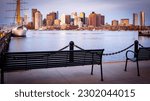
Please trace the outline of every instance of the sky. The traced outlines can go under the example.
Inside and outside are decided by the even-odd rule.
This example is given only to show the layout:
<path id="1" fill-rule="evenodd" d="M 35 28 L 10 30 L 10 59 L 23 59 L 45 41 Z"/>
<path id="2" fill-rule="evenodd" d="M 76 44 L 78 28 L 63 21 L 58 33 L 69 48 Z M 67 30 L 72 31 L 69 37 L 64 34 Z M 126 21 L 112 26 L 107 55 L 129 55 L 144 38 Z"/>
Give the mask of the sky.
<path id="1" fill-rule="evenodd" d="M 33 8 L 37 8 L 43 15 L 44 18 L 46 15 L 47 14 L 53 11 L 55 11 L 53 12 L 59 11 L 59 15 L 64 14 L 70 14 L 73 12 L 77 12 L 78 14 L 81 12 L 85 12 L 86 16 L 89 16 L 90 13 L 94 11 L 95 12 L 99 14 L 105 15 L 105 22 L 109 23 L 110 25 L 112 20 L 119 20 L 124 18 L 128 18 L 130 19 L 130 23 L 132 23 L 133 15 L 133 13 L 140 13 L 140 11 L 144 11 L 145 13 L 146 21 L 146 25 L 150 25 L 150 0 L 23 0 L 28 3 L 24 5 L 22 5 L 22 8 L 24 8 L 28 9 L 28 11 L 24 11 L 29 17 L 29 21 L 31 21 L 31 9 Z M 7 10 L 14 9 L 15 9 L 15 5 L 13 5 L 7 4 L 16 0 L 0 0 L 0 24 L 9 23 L 12 21 L 13 23 L 13 19 L 10 19 L 7 17 L 14 16 L 15 13 L 14 12 L 10 12 Z"/>

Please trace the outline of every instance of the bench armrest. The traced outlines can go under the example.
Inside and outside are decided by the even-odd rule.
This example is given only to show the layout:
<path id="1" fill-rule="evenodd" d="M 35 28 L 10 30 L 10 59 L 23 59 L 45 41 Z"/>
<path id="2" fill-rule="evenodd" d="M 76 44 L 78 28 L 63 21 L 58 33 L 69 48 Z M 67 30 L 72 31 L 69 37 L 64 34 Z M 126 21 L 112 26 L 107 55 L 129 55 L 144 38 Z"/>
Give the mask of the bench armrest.
<path id="1" fill-rule="evenodd" d="M 129 53 L 133 53 L 137 58 L 137 53 L 133 52 L 135 51 L 129 50 L 126 52 L 126 58 L 129 59 L 130 59 L 128 55 Z"/>

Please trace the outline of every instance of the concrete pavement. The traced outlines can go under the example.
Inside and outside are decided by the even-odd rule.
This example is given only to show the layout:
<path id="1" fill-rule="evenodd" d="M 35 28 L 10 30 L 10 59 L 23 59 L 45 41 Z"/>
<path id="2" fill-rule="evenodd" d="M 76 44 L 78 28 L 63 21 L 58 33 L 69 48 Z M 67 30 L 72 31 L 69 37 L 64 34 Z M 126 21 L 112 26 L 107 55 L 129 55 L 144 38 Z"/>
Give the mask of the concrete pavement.
<path id="1" fill-rule="evenodd" d="M 9 72 L 5 73 L 5 83 L 8 84 L 150 84 L 150 61 L 141 61 L 139 62 L 140 72 L 141 76 L 139 78 L 137 75 L 136 63 L 130 62 L 128 62 L 128 69 L 126 73 L 124 70 L 125 62 L 111 62 L 103 63 L 103 69 L 104 79 L 103 83 L 100 79 L 100 69 L 99 65 L 94 65 L 94 75 L 90 75 L 91 67 L 91 65 L 85 66 L 68 67 L 43 69 L 30 70 L 22 71 Z"/>

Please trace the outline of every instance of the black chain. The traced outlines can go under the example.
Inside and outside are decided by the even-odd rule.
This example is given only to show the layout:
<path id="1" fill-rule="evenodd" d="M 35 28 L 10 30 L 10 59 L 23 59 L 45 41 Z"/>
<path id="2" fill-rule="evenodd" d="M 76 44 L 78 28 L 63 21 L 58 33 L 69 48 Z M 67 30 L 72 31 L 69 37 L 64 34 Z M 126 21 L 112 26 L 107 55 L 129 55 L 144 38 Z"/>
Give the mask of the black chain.
<path id="1" fill-rule="evenodd" d="M 61 51 L 69 47 L 69 45 L 66 46 L 59 50 L 57 51 Z"/>
<path id="2" fill-rule="evenodd" d="M 85 50 L 84 49 L 76 45 L 74 45 L 75 47 L 81 50 Z"/>
<path id="3" fill-rule="evenodd" d="M 102 55 L 106 56 L 115 55 L 121 53 L 125 51 L 135 45 L 133 44 L 131 45 L 126 48 L 116 52 L 109 53 L 105 53 Z M 85 50 L 84 49 L 76 45 L 74 45 L 75 47 L 81 50 Z M 68 45 L 63 48 L 58 51 L 61 51 L 65 49 L 71 45 Z M 141 47 L 145 47 L 140 44 L 139 45 Z"/>
<path id="4" fill-rule="evenodd" d="M 105 53 L 103 54 L 104 56 L 115 55 L 125 51 L 133 46 L 135 44 L 133 44 L 128 47 L 122 50 L 116 52 L 110 53 Z"/>
<path id="5" fill-rule="evenodd" d="M 138 45 L 143 48 L 144 46 L 140 44 Z"/>

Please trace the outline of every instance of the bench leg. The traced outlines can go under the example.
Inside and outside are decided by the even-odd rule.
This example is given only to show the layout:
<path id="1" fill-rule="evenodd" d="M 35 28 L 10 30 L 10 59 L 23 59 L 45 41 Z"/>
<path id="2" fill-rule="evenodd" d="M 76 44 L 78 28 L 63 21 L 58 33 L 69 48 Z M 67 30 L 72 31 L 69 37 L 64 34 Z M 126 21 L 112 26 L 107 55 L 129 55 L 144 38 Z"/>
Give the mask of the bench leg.
<path id="1" fill-rule="evenodd" d="M 92 63 L 91 74 L 92 76 L 93 74 L 93 65 Z"/>
<path id="2" fill-rule="evenodd" d="M 100 66 L 101 77 L 101 81 L 103 81 L 103 75 L 102 64 Z"/>
<path id="3" fill-rule="evenodd" d="M 140 76 L 139 69 L 139 65 L 137 60 L 137 75 Z"/>
<path id="4" fill-rule="evenodd" d="M 4 72 L 2 68 L 1 71 L 1 84 L 4 84 Z"/>
<path id="5" fill-rule="evenodd" d="M 128 59 L 126 59 L 125 67 L 124 71 L 127 71 L 127 65 Z"/>

